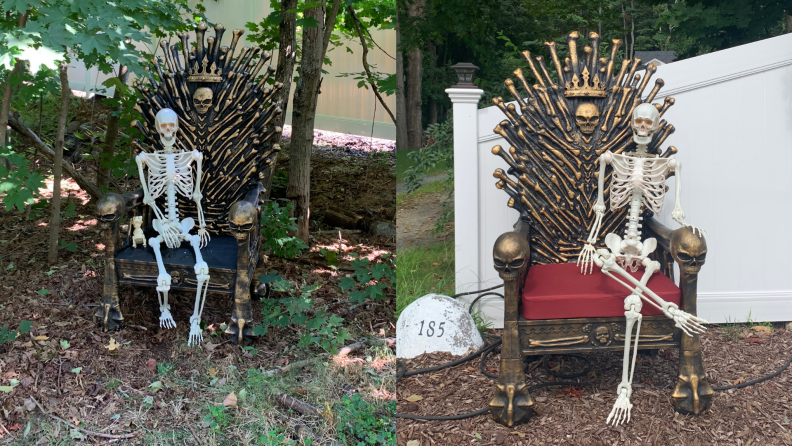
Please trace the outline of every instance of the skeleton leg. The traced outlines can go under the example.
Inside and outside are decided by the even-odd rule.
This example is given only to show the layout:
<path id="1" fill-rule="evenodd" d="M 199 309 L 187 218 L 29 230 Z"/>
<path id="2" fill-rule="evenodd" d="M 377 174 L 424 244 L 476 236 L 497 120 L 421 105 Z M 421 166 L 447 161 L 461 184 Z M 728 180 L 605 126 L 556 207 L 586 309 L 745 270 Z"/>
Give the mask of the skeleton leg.
<path id="1" fill-rule="evenodd" d="M 149 241 L 149 245 L 153 248 L 157 262 L 159 274 L 157 280 L 157 290 L 161 313 L 160 320 L 160 326 L 163 328 L 174 328 L 177 326 L 170 313 L 170 306 L 168 303 L 168 293 L 170 289 L 171 280 L 171 276 L 167 273 L 163 263 L 160 247 L 163 237 L 164 236 L 160 235 L 157 237 L 152 237 Z"/>
<path id="2" fill-rule="evenodd" d="M 625 299 L 625 309 L 626 327 L 623 363 L 623 373 L 622 380 L 617 389 L 617 399 L 611 412 L 606 422 L 610 423 L 613 419 L 613 426 L 630 421 L 632 405 L 630 401 L 636 361 L 642 316 L 640 312 L 642 305 L 640 297 L 640 289 L 636 288 L 631 295 Z M 645 258 L 643 263 L 647 267 L 640 283 L 646 285 L 649 279 L 661 266 L 658 262 Z M 632 360 L 630 365 L 631 342 L 632 328 L 634 324 L 636 329 L 634 344 L 632 348 Z M 628 364 L 630 367 L 628 376 Z"/>
<path id="3" fill-rule="evenodd" d="M 611 277 L 624 286 L 632 291 L 633 289 L 642 291 L 640 297 L 659 309 L 668 317 L 674 321 L 676 327 L 681 329 L 688 337 L 698 333 L 702 333 L 707 329 L 701 324 L 707 324 L 706 320 L 692 315 L 682 310 L 675 304 L 664 300 L 646 286 L 629 274 L 617 264 L 613 255 L 606 250 L 598 250 L 594 260 L 597 265 L 602 267 L 602 272 Z M 632 284 L 632 286 L 624 282 L 612 274 L 612 270 Z M 647 298 L 648 295 L 651 299 Z"/>
<path id="4" fill-rule="evenodd" d="M 198 282 L 195 301 L 194 312 L 190 319 L 191 324 L 189 337 L 188 346 L 193 346 L 198 345 L 203 341 L 202 332 L 200 326 L 200 320 L 208 289 L 209 283 L 209 269 L 207 264 L 203 260 L 200 251 L 200 236 L 196 235 L 189 236 L 190 244 L 194 249 L 196 257 L 195 273 Z"/>

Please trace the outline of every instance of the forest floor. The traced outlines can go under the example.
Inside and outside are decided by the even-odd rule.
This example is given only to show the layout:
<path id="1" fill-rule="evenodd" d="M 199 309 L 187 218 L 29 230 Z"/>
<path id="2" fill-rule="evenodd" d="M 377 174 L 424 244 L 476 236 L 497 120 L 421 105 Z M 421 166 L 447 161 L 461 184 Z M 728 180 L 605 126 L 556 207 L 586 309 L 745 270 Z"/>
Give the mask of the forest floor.
<path id="1" fill-rule="evenodd" d="M 786 370 L 779 377 L 748 387 L 715 392 L 711 407 L 699 416 L 685 416 L 674 412 L 671 402 L 671 394 L 677 379 L 678 353 L 677 349 L 667 349 L 653 356 L 639 356 L 633 385 L 631 422 L 615 427 L 604 423 L 615 401 L 616 388 L 621 375 L 622 351 L 584 355 L 591 361 L 591 372 L 576 386 L 547 387 L 531 391 L 537 413 L 528 423 L 511 428 L 496 423 L 489 413 L 456 421 L 422 421 L 399 419 L 397 446 L 455 445 L 459 444 L 494 445 L 792 445 L 792 370 Z M 782 328 L 728 324 L 712 327 L 700 338 L 708 381 L 714 387 L 746 382 L 775 371 L 786 362 L 792 353 L 792 333 Z M 411 376 L 398 383 L 398 412 L 415 415 L 446 416 L 471 412 L 487 406 L 495 388 L 495 381 L 480 373 L 480 358 L 433 373 Z M 457 358 L 447 353 L 430 353 L 406 361 L 406 371 L 443 364 Z M 569 374 L 583 370 L 584 363 L 578 359 L 552 356 L 547 367 Z M 526 381 L 529 386 L 553 380 L 538 360 L 528 365 Z M 491 373 L 498 373 L 500 353 L 488 357 L 484 367 Z"/>
<path id="2" fill-rule="evenodd" d="M 393 432 L 396 423 L 389 421 L 395 387 L 393 350 L 384 341 L 395 336 L 394 289 L 385 288 L 386 299 L 349 310 L 343 323 L 354 341 L 364 339 L 368 344 L 346 355 L 331 355 L 315 344 L 305 348 L 297 345 L 302 333 L 299 326 L 273 327 L 250 348 L 244 350 L 223 338 L 222 331 L 230 316 L 232 301 L 220 294 L 208 294 L 202 320 L 207 324 L 201 346 L 186 346 L 195 293 L 171 291 L 170 301 L 177 328 L 159 329 L 156 290 L 121 286 L 119 292 L 126 327 L 119 332 L 103 333 L 93 319 L 103 290 L 104 250 L 90 198 L 69 179 L 62 181 L 64 214 L 59 238 L 66 244 L 55 266 L 46 263 L 50 202 L 26 216 L 25 212 L 0 210 L 0 327 L 16 328 L 22 319 L 32 321 L 32 331 L 0 346 L 0 444 L 28 445 L 103 444 L 108 440 L 121 444 L 172 445 L 285 444 L 343 444 L 356 436 L 353 421 L 372 416 L 370 429 Z M 293 261 L 269 257 L 261 272 L 276 273 L 295 283 L 320 285 L 312 295 L 314 308 L 326 307 L 328 313 L 343 314 L 352 307 L 348 295 L 337 286 L 342 278 L 352 276 L 352 254 L 374 260 L 395 249 L 394 237 L 371 235 L 366 231 L 321 231 L 322 206 L 330 203 L 356 211 L 364 209 L 369 220 L 395 223 L 395 163 L 391 141 L 383 143 L 380 150 L 367 150 L 357 138 L 320 135 L 315 148 L 311 181 L 316 220 L 310 249 Z M 319 408 L 324 416 L 301 415 L 275 403 L 278 391 Z M 48 412 L 88 430 L 112 436 L 135 433 L 130 440 L 110 440 L 83 434 L 43 414 L 33 403 L 33 398 Z M 330 267 L 319 249 L 338 252 L 339 265 Z M 300 362 L 285 374 L 262 374 Z M 253 302 L 254 316 L 261 320 L 262 302 Z M 85 172 L 91 172 L 91 160 L 76 164 Z M 287 178 L 287 164 L 279 164 L 281 179 Z M 376 420 L 384 420 L 385 426 L 374 427 Z M 270 299 L 282 297 L 274 291 Z M 49 198 L 45 189 L 41 199 Z"/>

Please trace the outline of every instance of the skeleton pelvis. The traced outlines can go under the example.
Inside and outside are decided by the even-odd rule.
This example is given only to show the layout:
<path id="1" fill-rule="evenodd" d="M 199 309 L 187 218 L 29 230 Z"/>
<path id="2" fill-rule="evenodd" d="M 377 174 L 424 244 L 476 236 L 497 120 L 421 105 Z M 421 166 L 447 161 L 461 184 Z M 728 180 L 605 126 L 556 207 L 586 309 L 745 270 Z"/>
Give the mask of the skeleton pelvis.
<path id="1" fill-rule="evenodd" d="M 622 268 L 629 269 L 634 272 L 642 265 L 644 259 L 648 257 L 657 247 L 657 240 L 653 238 L 646 239 L 644 242 L 636 241 L 633 243 L 629 243 L 618 235 L 614 233 L 606 234 L 605 240 L 605 244 L 613 254 L 617 257 L 617 261 Z"/>

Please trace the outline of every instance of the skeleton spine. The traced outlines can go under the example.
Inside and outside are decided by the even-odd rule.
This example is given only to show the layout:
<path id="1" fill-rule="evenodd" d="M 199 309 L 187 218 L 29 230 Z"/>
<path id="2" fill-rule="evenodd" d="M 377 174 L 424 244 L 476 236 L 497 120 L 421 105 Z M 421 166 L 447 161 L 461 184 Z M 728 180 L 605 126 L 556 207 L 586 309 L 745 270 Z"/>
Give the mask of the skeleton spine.
<path id="1" fill-rule="evenodd" d="M 173 183 L 174 180 L 173 175 L 166 174 L 167 178 L 166 188 L 167 192 L 167 218 L 172 221 L 178 221 L 178 207 L 176 197 L 176 189 Z M 167 154 L 166 157 L 167 172 L 176 172 L 175 161 L 175 154 Z"/>

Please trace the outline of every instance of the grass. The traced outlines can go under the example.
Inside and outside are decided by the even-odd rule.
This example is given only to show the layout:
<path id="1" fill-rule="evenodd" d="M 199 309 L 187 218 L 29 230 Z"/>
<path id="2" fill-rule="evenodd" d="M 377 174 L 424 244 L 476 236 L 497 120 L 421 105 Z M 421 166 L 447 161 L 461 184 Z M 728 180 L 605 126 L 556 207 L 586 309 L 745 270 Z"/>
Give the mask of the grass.
<path id="1" fill-rule="evenodd" d="M 425 198 L 429 195 L 440 193 L 444 191 L 444 181 L 436 181 L 424 184 L 414 191 L 410 193 L 398 193 L 396 199 L 396 205 L 405 205 Z"/>
<path id="2" fill-rule="evenodd" d="M 408 305 L 418 298 L 430 293 L 434 293 L 450 295 L 454 293 L 455 283 L 454 258 L 455 254 L 453 240 L 426 246 L 399 250 L 398 255 L 398 267 L 396 271 L 398 285 L 396 298 L 397 316 Z"/>
<path id="3" fill-rule="evenodd" d="M 413 161 L 408 156 L 408 154 L 414 152 L 419 149 L 396 151 L 396 175 L 397 183 L 404 183 L 406 175 L 405 173 L 407 169 L 413 166 Z M 441 173 L 448 171 L 447 167 L 442 165 L 437 165 L 427 173 L 427 176 L 435 175 Z"/>

